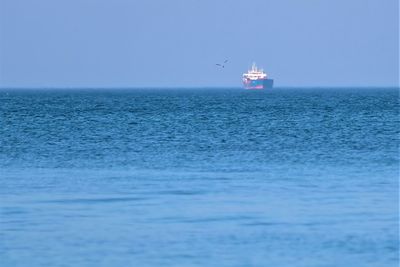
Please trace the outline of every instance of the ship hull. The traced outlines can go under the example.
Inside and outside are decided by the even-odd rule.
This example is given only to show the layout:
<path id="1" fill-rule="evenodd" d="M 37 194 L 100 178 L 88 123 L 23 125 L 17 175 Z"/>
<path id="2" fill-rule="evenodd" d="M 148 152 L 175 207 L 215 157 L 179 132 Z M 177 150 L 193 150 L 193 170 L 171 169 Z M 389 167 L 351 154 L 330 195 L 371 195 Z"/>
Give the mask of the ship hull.
<path id="1" fill-rule="evenodd" d="M 273 79 L 260 79 L 254 80 L 248 79 L 244 79 L 243 81 L 243 85 L 245 89 L 254 90 L 270 89 L 273 88 Z"/>

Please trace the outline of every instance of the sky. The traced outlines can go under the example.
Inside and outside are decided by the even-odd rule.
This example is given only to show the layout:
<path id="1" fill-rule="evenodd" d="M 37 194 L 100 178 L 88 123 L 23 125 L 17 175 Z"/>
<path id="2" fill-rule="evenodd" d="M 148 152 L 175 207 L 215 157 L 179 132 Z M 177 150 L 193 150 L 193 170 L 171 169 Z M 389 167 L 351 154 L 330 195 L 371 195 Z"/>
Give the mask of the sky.
<path id="1" fill-rule="evenodd" d="M 0 0 L 0 87 L 60 87 L 64 88 L 87 87 L 241 87 L 241 75 L 255 62 L 273 78 L 276 86 L 304 87 L 327 86 L 335 87 L 356 86 L 399 86 L 399 0 L 188 0 Z M 218 68 L 215 64 L 229 59 L 225 68 Z"/>

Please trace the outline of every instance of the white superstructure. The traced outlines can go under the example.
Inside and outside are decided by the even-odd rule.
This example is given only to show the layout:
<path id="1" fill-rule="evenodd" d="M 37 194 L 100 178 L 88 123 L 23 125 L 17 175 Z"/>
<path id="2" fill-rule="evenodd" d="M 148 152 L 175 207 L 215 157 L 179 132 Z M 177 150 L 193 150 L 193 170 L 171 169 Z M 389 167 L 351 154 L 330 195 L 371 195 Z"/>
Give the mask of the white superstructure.
<path id="1" fill-rule="evenodd" d="M 255 63 L 253 63 L 251 70 L 248 70 L 248 72 L 243 74 L 243 79 L 257 80 L 260 79 L 267 79 L 267 74 L 262 70 L 264 69 L 258 69 Z"/>

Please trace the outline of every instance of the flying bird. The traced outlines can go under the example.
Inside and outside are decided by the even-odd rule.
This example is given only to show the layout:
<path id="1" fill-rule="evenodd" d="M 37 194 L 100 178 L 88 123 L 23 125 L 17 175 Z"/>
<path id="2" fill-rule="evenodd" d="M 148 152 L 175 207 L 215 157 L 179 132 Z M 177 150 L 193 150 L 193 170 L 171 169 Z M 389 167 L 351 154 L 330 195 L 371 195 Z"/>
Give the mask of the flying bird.
<path id="1" fill-rule="evenodd" d="M 224 68 L 226 63 L 229 61 L 227 60 L 226 60 L 222 63 L 220 63 L 214 64 L 220 67 Z"/>

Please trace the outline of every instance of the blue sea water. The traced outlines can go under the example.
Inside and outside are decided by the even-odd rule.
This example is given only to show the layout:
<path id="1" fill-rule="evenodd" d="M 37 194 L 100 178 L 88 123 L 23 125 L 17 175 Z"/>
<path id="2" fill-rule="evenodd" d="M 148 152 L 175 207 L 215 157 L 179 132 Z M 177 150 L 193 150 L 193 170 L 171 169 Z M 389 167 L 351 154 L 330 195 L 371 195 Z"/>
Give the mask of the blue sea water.
<path id="1" fill-rule="evenodd" d="M 214 266 L 308 266 L 346 266 L 399 266 L 399 195 L 399 89 L 382 88 L 302 89 L 281 88 L 268 91 L 249 91 L 234 89 L 36 90 L 0 90 L 0 266 Z"/>

